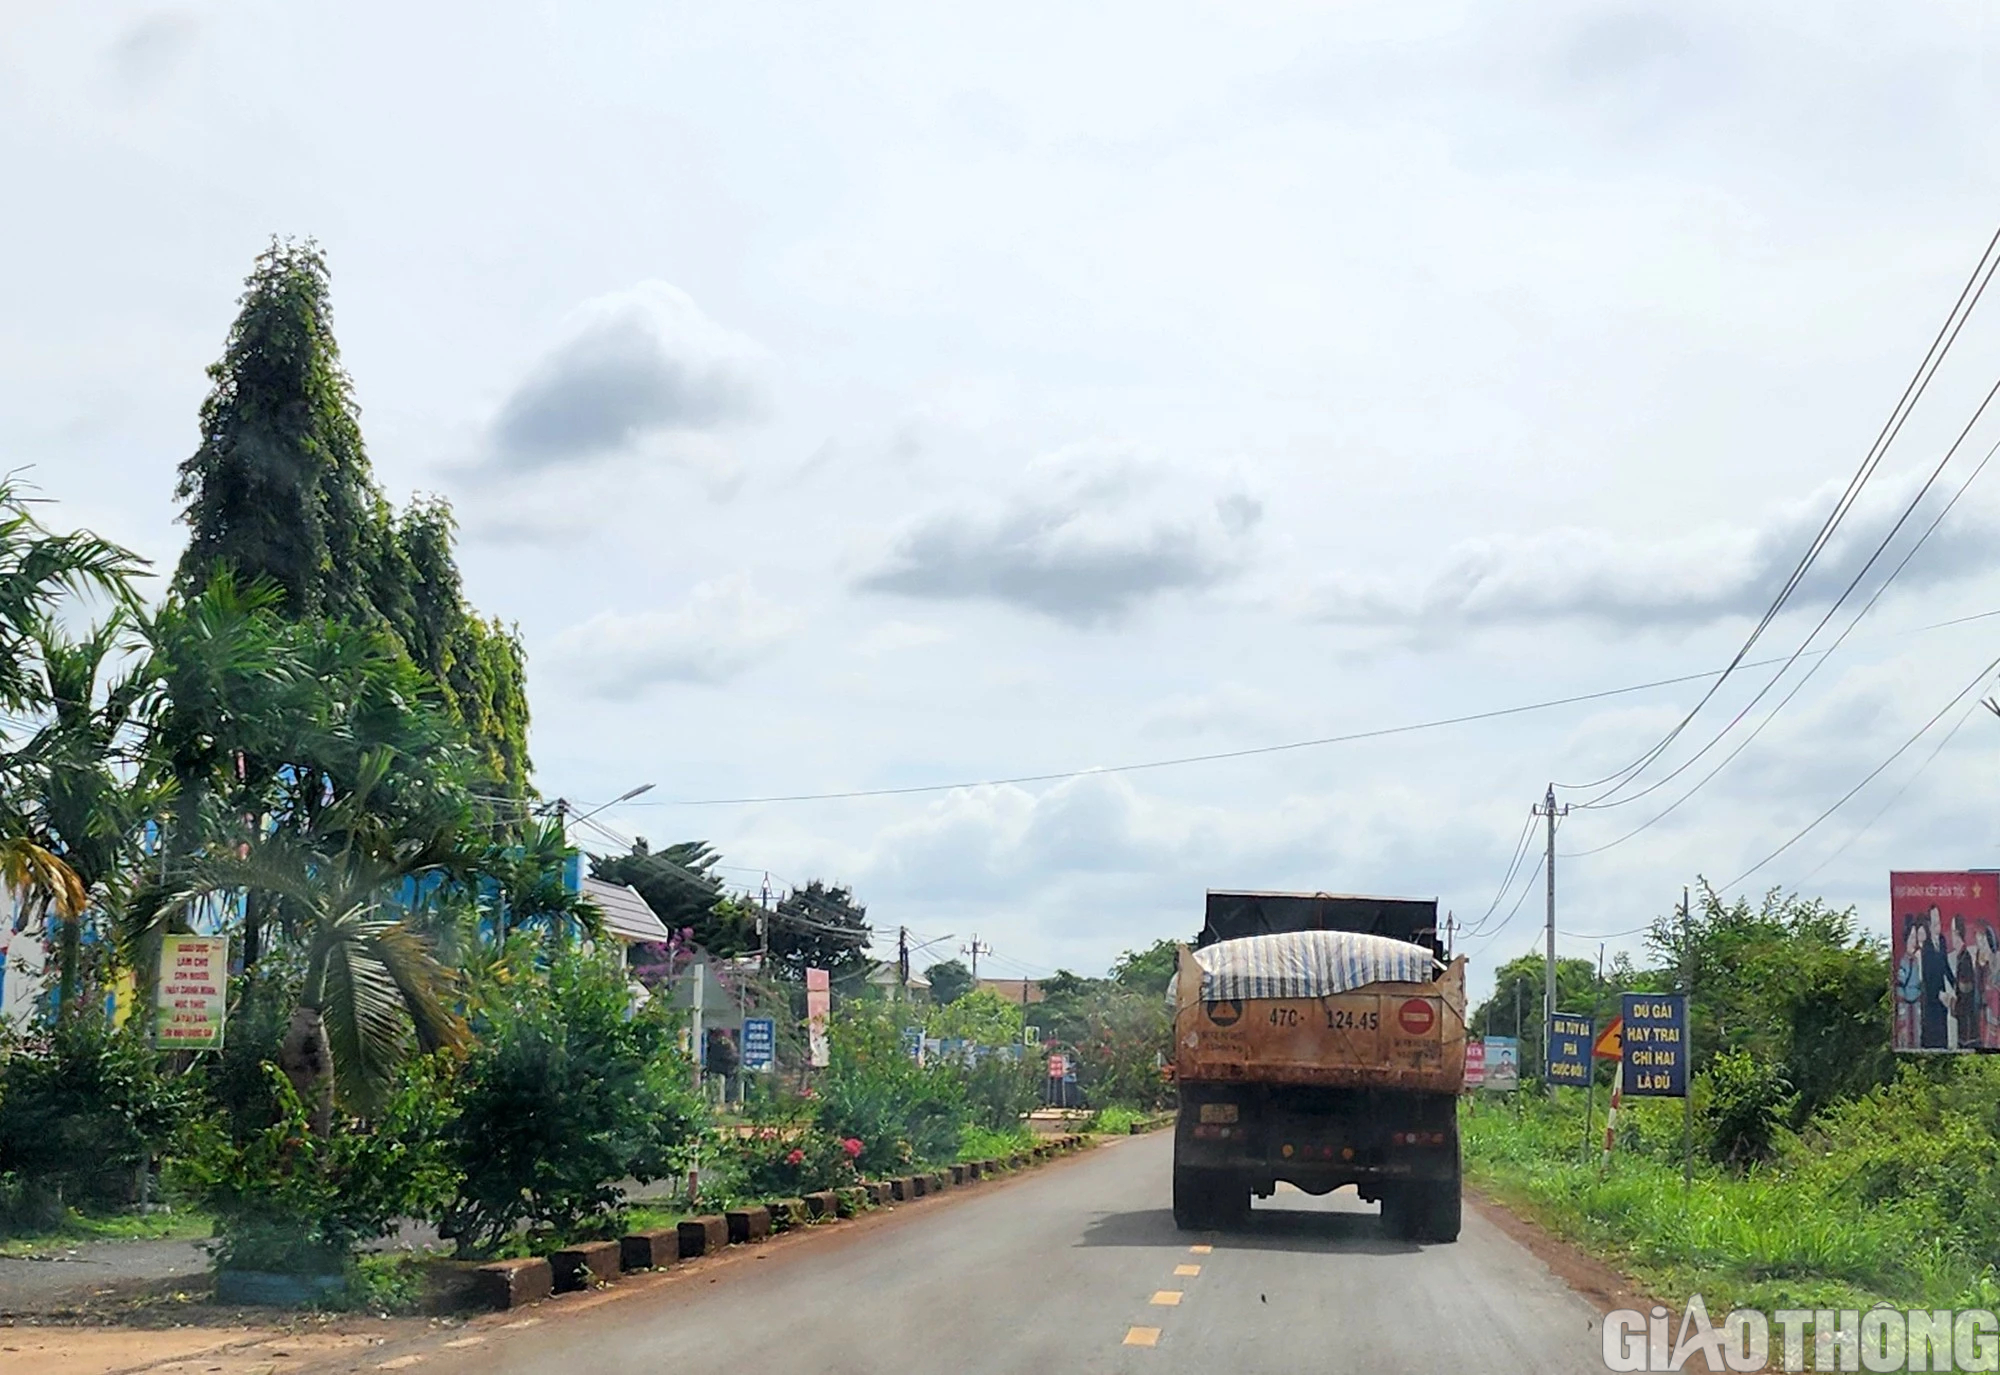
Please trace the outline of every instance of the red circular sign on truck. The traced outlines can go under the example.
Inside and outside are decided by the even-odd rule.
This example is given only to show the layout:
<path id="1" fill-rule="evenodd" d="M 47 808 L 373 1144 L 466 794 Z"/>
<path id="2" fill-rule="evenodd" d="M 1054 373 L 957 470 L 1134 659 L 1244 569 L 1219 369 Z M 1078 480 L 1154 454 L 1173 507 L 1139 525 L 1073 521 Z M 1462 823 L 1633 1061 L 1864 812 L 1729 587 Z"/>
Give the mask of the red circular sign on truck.
<path id="1" fill-rule="evenodd" d="M 1419 997 L 1405 1000 L 1398 1008 L 1397 1016 L 1400 1027 L 1407 1035 L 1420 1036 L 1431 1031 L 1436 1022 L 1436 1013 L 1430 1002 Z"/>

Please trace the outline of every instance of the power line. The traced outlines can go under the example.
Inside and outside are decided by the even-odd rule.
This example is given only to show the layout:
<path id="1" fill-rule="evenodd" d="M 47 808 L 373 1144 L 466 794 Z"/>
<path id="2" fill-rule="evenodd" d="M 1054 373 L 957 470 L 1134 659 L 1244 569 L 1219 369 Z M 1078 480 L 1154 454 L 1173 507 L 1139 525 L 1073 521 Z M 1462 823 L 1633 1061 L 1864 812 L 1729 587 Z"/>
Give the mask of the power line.
<path id="1" fill-rule="evenodd" d="M 1922 763 L 1884 804 L 1801 879 L 1801 883 L 1812 878 L 1843 853 L 1890 810 L 1931 766 L 1980 704 L 1975 702 L 1968 705 Z"/>
<path id="2" fill-rule="evenodd" d="M 1579 808 L 1610 808 L 1638 800 L 1671 782 L 1721 741 L 1793 667 L 1894 540 L 2000 391 L 1998 380 L 1877 547 L 1786 662 L 1702 749 L 1641 791 L 1614 801 L 1579 803 Z M 1725 767 L 1790 703 L 1868 614 L 1916 555 L 2000 449 L 2000 442 L 1991 447 L 1833 642 L 1746 738 L 1678 800 L 1626 836 L 1598 848 L 1607 849 L 1640 832 L 1678 807 Z"/>
<path id="3" fill-rule="evenodd" d="M 1749 746 L 1775 718 L 1798 694 L 1824 664 L 1832 653 L 1840 648 L 1854 628 L 1868 613 L 1893 581 L 1907 566 L 1916 553 L 1931 536 L 2000 449 L 2000 442 L 1996 442 L 1959 486 L 1950 499 L 1939 511 L 1919 538 L 1903 556 L 1897 565 L 1831 645 L 1819 653 L 1819 659 L 1792 687 L 1779 702 L 1748 735 L 1741 741 L 1713 768 L 1677 799 L 1652 817 L 1630 831 L 1605 844 L 1583 851 L 1573 853 L 1578 857 L 1600 853 L 1623 843 L 1644 831 L 1671 813 L 1695 794 Z M 1783 675 L 1785 669 L 1771 679 L 1771 684 L 1775 684 Z M 1989 393 L 1988 402 L 1992 399 L 1994 393 Z M 2000 384 L 1996 384 L 1996 391 L 2000 391 Z"/>
<path id="4" fill-rule="evenodd" d="M 1826 653 L 1822 650 L 1744 663 L 1547 700 L 1381 728 L 1256 747 L 1098 767 L 900 787 L 695 799 L 652 799 L 622 804 L 631 807 L 685 807 L 751 805 L 862 799 L 948 792 L 965 789 L 1060 781 L 1083 777 L 1145 771 L 1267 755 L 1396 736 L 1542 711 L 1718 677 L 1740 668 L 1754 668 Z M 1897 638 L 2000 616 L 1999 609 L 1913 628 L 1884 638 Z"/>
<path id="5" fill-rule="evenodd" d="M 1720 886 L 1725 889 L 1734 887 L 1761 869 L 1815 829 L 1911 747 L 1956 705 L 2000 669 L 2000 657 L 1996 657 L 1942 707 L 1914 734 L 1837 800 L 1800 831 L 1741 874 Z"/>
<path id="6" fill-rule="evenodd" d="M 1610 784 L 1614 785 L 1593 803 L 1616 791 L 1664 753 L 1709 702 L 1765 632 L 1804 579 L 1854 505 L 1943 362 L 2000 263 L 1994 252 L 2000 245 L 2000 230 L 1996 230 L 1880 432 L 1798 563 L 1730 663 L 1691 710 L 1661 740 L 1629 764 L 1600 779 L 1586 783 L 1557 785 L 1569 790 L 1584 791 Z"/>

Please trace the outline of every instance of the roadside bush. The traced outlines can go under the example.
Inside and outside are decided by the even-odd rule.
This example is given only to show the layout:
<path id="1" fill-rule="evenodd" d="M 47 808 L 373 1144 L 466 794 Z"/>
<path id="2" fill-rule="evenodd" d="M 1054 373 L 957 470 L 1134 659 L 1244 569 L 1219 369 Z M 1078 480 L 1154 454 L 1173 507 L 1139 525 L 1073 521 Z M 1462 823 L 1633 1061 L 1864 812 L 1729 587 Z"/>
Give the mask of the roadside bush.
<path id="1" fill-rule="evenodd" d="M 458 1109 L 446 1142 L 461 1183 L 441 1217 L 440 1231 L 456 1240 L 461 1255 L 490 1254 L 523 1226 L 565 1241 L 608 1233 L 618 1224 L 621 1181 L 629 1177 L 645 1182 L 681 1171 L 707 1122 L 706 1110 L 693 1086 L 693 1066 L 678 1048 L 678 1027 L 664 1006 L 652 1002 L 631 1016 L 623 973 L 611 956 L 562 951 L 537 968 L 535 945 L 523 942 L 495 967 L 479 994 L 473 1017 L 477 1041 L 459 1076 Z"/>
<path id="2" fill-rule="evenodd" d="M 1779 1135 L 1789 1117 L 1794 1097 L 1789 1082 L 1773 1067 L 1742 1051 L 1719 1053 L 1700 1076 L 1698 1099 L 1706 1099 L 1700 1111 L 1703 1144 L 1711 1160 L 1738 1171 L 1773 1159 Z"/>
<path id="3" fill-rule="evenodd" d="M 66 1208 L 105 1209 L 133 1202 L 139 1172 L 191 1117 L 197 1096 L 189 1080 L 165 1074 L 136 1024 L 116 1029 L 102 1016 L 91 1011 L 39 1028 L 24 1036 L 0 1032 L 0 1177 L 11 1177 L 11 1186 L 0 1190 L 0 1225 L 41 1228 L 60 1223 Z"/>
<path id="4" fill-rule="evenodd" d="M 400 1217 L 434 1216 L 451 1194 L 457 1178 L 442 1144 L 451 1115 L 447 1064 L 434 1057 L 411 1062 L 372 1127 L 348 1122 L 322 1138 L 311 1132 L 309 1111 L 281 1070 L 267 1065 L 270 1098 L 277 1106 L 278 1120 L 238 1142 L 221 1119 L 210 1119 L 191 1132 L 186 1151 L 170 1165 L 172 1182 L 199 1200 L 216 1217 L 216 1260 L 222 1268 L 304 1274 L 339 1274 L 349 1268 L 359 1247 L 390 1233 Z"/>
<path id="5" fill-rule="evenodd" d="M 949 1065 L 920 1066 L 904 1051 L 898 1027 L 881 1007 L 852 1003 L 834 1018 L 829 1029 L 832 1063 L 820 1079 L 816 1125 L 834 1137 L 859 1139 L 864 1145 L 858 1165 L 869 1174 L 891 1173 L 914 1164 L 954 1160 L 963 1129 L 970 1117 L 963 1073 Z"/>
<path id="6" fill-rule="evenodd" d="M 968 1112 L 972 1125 L 997 1131 L 1006 1131 L 1018 1128 L 1022 1119 L 1038 1105 L 1042 1068 L 1038 1058 L 1033 1058 L 1010 1049 L 1008 1053 L 987 1053 L 962 1071 Z"/>
<path id="7" fill-rule="evenodd" d="M 792 1197 L 809 1192 L 850 1187 L 860 1180 L 856 1162 L 863 1155 L 864 1143 L 854 1137 L 843 1138 L 811 1126 L 790 1131 L 768 1125 L 754 1130 L 748 1137 L 730 1137 L 720 1154 L 736 1191 L 750 1198 Z"/>
<path id="8" fill-rule="evenodd" d="M 1172 1038 L 1172 1014 L 1163 999 L 1134 993 L 1113 993 L 1088 1004 L 1076 1043 L 1079 1082 L 1088 1102 L 1100 1107 L 1118 1103 L 1145 1109 L 1156 1109 L 1172 1101 L 1174 1090 L 1163 1069 Z"/>
<path id="9" fill-rule="evenodd" d="M 283 945 L 265 955 L 253 969 L 235 979 L 235 997 L 223 1050 L 207 1060 L 200 1074 L 210 1106 L 221 1113 L 233 1138 L 244 1142 L 278 1119 L 283 1109 L 272 1091 L 269 1068 L 275 1061 L 303 982 L 293 946 Z"/>

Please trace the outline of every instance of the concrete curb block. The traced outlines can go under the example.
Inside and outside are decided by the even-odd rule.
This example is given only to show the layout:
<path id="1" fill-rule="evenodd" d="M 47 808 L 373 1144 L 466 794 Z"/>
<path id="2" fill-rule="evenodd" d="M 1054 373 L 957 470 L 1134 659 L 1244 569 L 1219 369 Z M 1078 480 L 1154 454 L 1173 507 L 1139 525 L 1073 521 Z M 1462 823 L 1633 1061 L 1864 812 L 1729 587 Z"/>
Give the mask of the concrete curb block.
<path id="1" fill-rule="evenodd" d="M 556 1292 L 573 1292 L 616 1281 L 620 1274 L 621 1246 L 616 1240 L 579 1243 L 553 1252 L 547 1260 L 552 1270 L 553 1287 Z"/>
<path id="2" fill-rule="evenodd" d="M 804 1226 L 809 1219 L 808 1206 L 803 1198 L 789 1198 L 770 1202 L 767 1206 L 770 1212 L 773 1227 L 777 1230 L 787 1230 Z"/>
<path id="3" fill-rule="evenodd" d="M 718 1253 L 728 1244 L 729 1236 L 726 1219 L 719 1214 L 681 1220 L 677 1227 L 680 1256 L 684 1259 Z"/>
<path id="4" fill-rule="evenodd" d="M 745 1244 L 768 1237 L 773 1229 L 775 1220 L 769 1207 L 757 1206 L 725 1211 L 723 1215 L 726 1226 L 728 1244 Z"/>
<path id="5" fill-rule="evenodd" d="M 804 1205 L 809 1221 L 819 1221 L 838 1217 L 840 1210 L 839 1199 L 834 1191 L 828 1190 L 808 1194 L 804 1196 Z"/>
<path id="6" fill-rule="evenodd" d="M 669 1228 L 625 1235 L 620 1240 L 620 1263 L 622 1271 L 629 1272 L 662 1268 L 677 1263 L 681 1257 L 678 1228 Z"/>
<path id="7" fill-rule="evenodd" d="M 553 1270 L 549 1261 L 541 1257 L 493 1262 L 479 1266 L 473 1273 L 472 1294 L 481 1306 L 497 1310 L 505 1310 L 548 1299 L 553 1293 Z"/>

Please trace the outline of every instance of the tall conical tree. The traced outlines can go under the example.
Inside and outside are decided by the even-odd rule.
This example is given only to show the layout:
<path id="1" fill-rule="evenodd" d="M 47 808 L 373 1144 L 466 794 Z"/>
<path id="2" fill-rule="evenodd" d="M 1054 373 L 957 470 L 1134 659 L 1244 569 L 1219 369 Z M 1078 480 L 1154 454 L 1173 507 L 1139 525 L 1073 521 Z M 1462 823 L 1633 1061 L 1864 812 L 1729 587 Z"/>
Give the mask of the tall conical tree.
<path id="1" fill-rule="evenodd" d="M 317 244 L 275 240 L 255 261 L 221 360 L 208 369 L 214 385 L 200 412 L 200 446 L 180 467 L 176 496 L 187 502 L 182 517 L 192 532 L 176 578 L 183 590 L 197 594 L 217 567 L 228 566 L 245 583 L 264 575 L 283 590 L 289 616 L 327 615 L 359 621 L 376 619 L 371 586 L 382 558 L 385 504 L 373 486 L 350 380 L 342 367 L 332 328 L 329 274 Z"/>
<path id="2" fill-rule="evenodd" d="M 200 447 L 180 466 L 177 490 L 191 536 L 175 577 L 179 591 L 195 597 L 225 568 L 240 588 L 266 577 L 283 592 L 282 615 L 291 620 L 320 617 L 392 629 L 475 745 L 491 780 L 519 796 L 527 791 L 525 667 L 519 640 L 497 622 L 484 620 L 465 605 L 453 552 L 454 521 L 443 499 L 417 500 L 398 517 L 375 485 L 361 434 L 358 407 L 332 331 L 329 271 L 317 244 L 275 240 L 255 261 L 221 360 L 208 369 L 214 385 L 202 409 Z"/>

